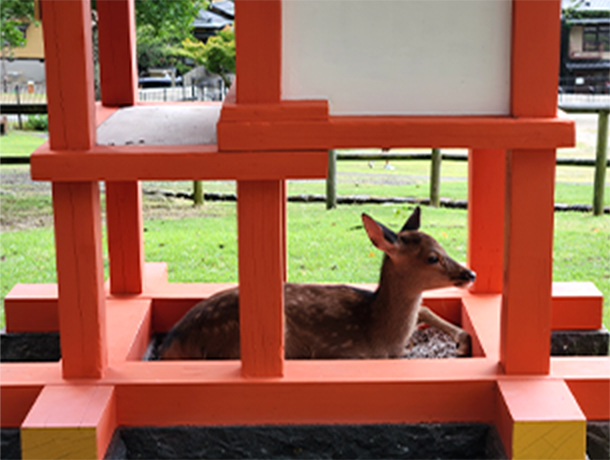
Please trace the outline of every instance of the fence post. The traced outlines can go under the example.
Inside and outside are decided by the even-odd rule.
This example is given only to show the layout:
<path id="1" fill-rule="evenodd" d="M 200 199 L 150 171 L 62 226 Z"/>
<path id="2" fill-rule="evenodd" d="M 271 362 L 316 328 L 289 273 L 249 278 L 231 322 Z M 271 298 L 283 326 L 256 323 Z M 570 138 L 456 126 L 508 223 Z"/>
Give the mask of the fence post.
<path id="1" fill-rule="evenodd" d="M 21 103 L 20 103 L 19 84 L 15 85 L 16 102 L 18 107 L 20 107 Z M 23 128 L 22 122 L 21 109 L 19 109 L 18 118 L 19 129 L 22 130 Z"/>
<path id="2" fill-rule="evenodd" d="M 335 150 L 329 150 L 328 155 L 328 174 L 326 182 L 326 209 L 332 209 L 336 208 L 337 203 L 336 184 L 336 168 L 337 156 Z"/>
<path id="3" fill-rule="evenodd" d="M 441 150 L 437 148 L 433 148 L 431 158 L 431 167 L 430 190 L 430 205 L 437 208 L 440 204 L 440 183 L 441 161 Z"/>
<path id="4" fill-rule="evenodd" d="M 596 161 L 594 183 L 593 214 L 597 216 L 603 214 L 604 210 L 604 192 L 606 169 L 606 164 L 608 137 L 608 124 L 609 110 L 600 110 L 598 113 L 598 133 L 596 151 Z"/>
<path id="5" fill-rule="evenodd" d="M 204 202 L 204 194 L 203 185 L 201 180 L 194 180 L 193 183 L 193 193 L 194 205 L 199 206 L 197 205 L 202 205 Z"/>

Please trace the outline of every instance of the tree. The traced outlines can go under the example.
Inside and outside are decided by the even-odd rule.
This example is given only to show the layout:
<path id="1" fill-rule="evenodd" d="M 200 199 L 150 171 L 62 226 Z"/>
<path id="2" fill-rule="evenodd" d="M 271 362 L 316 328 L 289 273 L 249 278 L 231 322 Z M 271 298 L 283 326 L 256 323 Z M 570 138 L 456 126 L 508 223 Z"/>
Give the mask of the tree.
<path id="1" fill-rule="evenodd" d="M 190 35 L 193 27 L 192 24 L 200 9 L 207 6 L 207 1 L 201 0 L 138 0 L 135 2 L 136 10 L 136 23 L 138 26 L 147 25 L 151 27 L 150 33 L 154 36 L 169 41 L 174 44 L 178 44 Z"/>
<path id="2" fill-rule="evenodd" d="M 2 0 L 0 10 L 0 21 L 1 35 L 3 51 L 6 46 L 9 49 L 24 45 L 25 41 L 22 27 L 28 23 L 34 21 L 34 0 Z"/>
<path id="3" fill-rule="evenodd" d="M 177 67 L 181 73 L 188 69 L 183 63 L 184 59 L 190 57 L 189 53 L 183 48 L 182 42 L 191 35 L 193 28 L 192 24 L 200 9 L 208 4 L 203 0 L 136 0 L 136 26 L 138 66 L 140 70 L 156 67 Z"/>
<path id="4" fill-rule="evenodd" d="M 197 64 L 205 66 L 208 71 L 218 74 L 223 80 L 226 86 L 229 87 L 231 83 L 227 74 L 235 73 L 235 37 L 234 30 L 230 28 L 226 28 L 210 39 L 204 44 L 189 37 L 183 41 L 183 46 L 190 54 Z"/>

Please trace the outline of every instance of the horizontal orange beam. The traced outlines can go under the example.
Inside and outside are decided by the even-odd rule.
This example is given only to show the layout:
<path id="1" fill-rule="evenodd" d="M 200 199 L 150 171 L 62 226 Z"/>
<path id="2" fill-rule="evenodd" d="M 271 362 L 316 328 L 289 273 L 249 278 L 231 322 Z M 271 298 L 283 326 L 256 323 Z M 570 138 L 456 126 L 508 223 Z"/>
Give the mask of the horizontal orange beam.
<path id="1" fill-rule="evenodd" d="M 116 388 L 119 423 L 131 425 L 166 425 L 186 423 L 206 424 L 263 423 L 333 423 L 489 420 L 493 418 L 493 390 L 495 382 L 514 378 L 504 376 L 496 359 L 472 358 L 432 360 L 307 360 L 285 361 L 284 378 L 252 379 L 242 378 L 240 361 L 172 361 L 152 362 L 132 361 L 111 363 L 103 379 L 87 381 L 99 385 L 110 385 Z M 610 358 L 581 358 L 551 358 L 551 379 L 565 380 L 589 420 L 608 419 L 610 384 Z M 29 364 L 2 364 L 2 391 L 8 390 L 12 394 L 20 389 L 62 384 L 60 363 Z M 27 410 L 27 399 L 21 406 L 3 408 L 3 415 L 15 421 Z"/>
<path id="2" fill-rule="evenodd" d="M 166 283 L 164 264 L 154 264 L 146 263 L 145 291 L 142 295 L 131 297 L 135 299 L 152 299 L 155 313 L 153 320 L 153 330 L 160 332 L 166 331 L 191 307 L 202 299 L 206 298 L 221 290 L 235 287 L 234 283 Z M 57 286 L 53 284 L 17 284 L 5 297 L 6 328 L 8 332 L 54 332 L 58 330 L 57 304 Z M 553 287 L 553 317 L 552 326 L 553 330 L 573 329 L 592 330 L 601 328 L 601 313 L 603 298 L 599 290 L 591 283 L 554 282 Z M 485 295 L 472 295 L 457 289 L 428 291 L 424 297 L 424 303 L 449 320 L 456 322 L 460 321 L 455 302 L 463 298 L 478 304 L 491 298 Z M 478 327 L 478 331 L 488 331 L 488 333 L 482 332 L 490 351 L 495 349 L 493 345 L 493 337 L 486 336 L 495 333 L 495 329 Z M 354 286 L 374 290 L 375 284 L 355 284 Z M 150 273 L 155 266 L 157 271 L 162 270 L 161 274 Z"/>
<path id="3" fill-rule="evenodd" d="M 146 180 L 260 180 L 325 178 L 327 174 L 328 152 L 324 150 L 272 152 L 243 152 L 219 153 L 215 145 L 180 145 L 176 146 L 148 145 L 111 146 L 97 145 L 86 151 L 52 151 L 46 142 L 31 155 L 31 177 L 35 180 L 61 182 L 66 181 L 123 181 Z"/>
<path id="4" fill-rule="evenodd" d="M 573 121 L 560 118 L 465 117 L 363 117 L 331 116 L 328 121 L 294 121 L 286 120 L 274 122 L 262 121 L 227 122 L 222 120 L 217 124 L 218 146 L 220 151 L 243 151 L 248 150 L 265 151 L 333 149 L 337 148 L 376 147 L 390 148 L 399 147 L 473 148 L 482 149 L 533 149 L 567 147 L 574 145 L 575 130 Z"/>
<path id="5" fill-rule="evenodd" d="M 222 106 L 221 117 L 222 122 L 249 122 L 254 121 L 259 122 L 264 121 L 311 120 L 323 121 L 328 119 L 328 101 L 324 100 L 313 100 L 283 101 L 278 104 L 266 104 L 262 103 L 254 104 L 237 104 L 234 102 L 225 101 Z"/>

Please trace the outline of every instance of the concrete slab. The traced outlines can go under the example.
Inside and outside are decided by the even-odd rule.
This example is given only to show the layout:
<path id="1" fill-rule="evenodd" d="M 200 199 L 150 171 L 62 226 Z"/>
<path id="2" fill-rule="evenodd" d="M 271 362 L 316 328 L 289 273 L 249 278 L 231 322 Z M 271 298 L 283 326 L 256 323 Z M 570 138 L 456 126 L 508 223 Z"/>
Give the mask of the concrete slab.
<path id="1" fill-rule="evenodd" d="M 97 128 L 97 144 L 103 145 L 171 145 L 216 144 L 216 124 L 220 116 L 221 104 L 208 104 L 194 105 L 186 104 L 142 105 L 120 108 Z"/>

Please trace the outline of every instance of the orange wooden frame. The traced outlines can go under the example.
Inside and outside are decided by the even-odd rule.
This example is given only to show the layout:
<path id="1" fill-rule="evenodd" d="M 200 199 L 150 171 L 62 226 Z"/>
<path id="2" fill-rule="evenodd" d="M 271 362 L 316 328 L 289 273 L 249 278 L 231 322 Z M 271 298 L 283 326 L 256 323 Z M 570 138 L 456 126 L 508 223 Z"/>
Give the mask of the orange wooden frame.
<path id="1" fill-rule="evenodd" d="M 102 74 L 102 106 L 93 100 L 89 2 L 43 1 L 51 141 L 32 155 L 32 178 L 53 182 L 58 279 L 58 285 L 17 285 L 5 300 L 8 331 L 60 331 L 62 354 L 61 363 L 2 364 L 2 426 L 21 426 L 26 456 L 67 454 L 44 449 L 47 434 L 61 429 L 66 441 L 78 443 L 80 457 L 101 457 L 117 425 L 423 422 L 469 420 L 496 424 L 509 456 L 522 456 L 521 431 L 526 424 L 562 422 L 579 438 L 584 420 L 610 419 L 609 358 L 549 358 L 551 328 L 598 328 L 601 324 L 601 295 L 591 284 L 551 284 L 554 150 L 574 143 L 574 123 L 556 117 L 556 89 L 559 1 L 513 0 L 511 117 L 329 117 L 327 101 L 281 101 L 281 0 L 237 0 L 237 83 L 223 107 L 218 127 L 218 146 L 96 146 L 94 129 L 120 105 L 135 105 L 133 0 L 99 0 L 102 70 L 111 59 L 114 72 Z M 324 178 L 328 148 L 349 147 L 465 147 L 471 149 L 468 261 L 480 278 L 470 292 L 451 290 L 427 293 L 424 300 L 440 314 L 461 324 L 473 335 L 473 358 L 461 360 L 284 361 L 283 354 L 281 285 L 286 278 L 286 178 Z M 166 331 L 192 304 L 227 285 L 169 284 L 165 264 L 144 264 L 139 180 L 233 179 L 238 180 L 239 280 L 242 290 L 242 360 L 221 362 L 139 362 L 153 331 Z M 110 283 L 103 284 L 99 180 L 108 181 Z M 108 17 L 122 25 L 120 33 L 108 33 Z M 547 396 L 527 399 L 525 407 L 519 393 Z M 64 417 L 57 408 L 71 405 Z M 580 443 L 571 443 L 579 456 Z"/>

